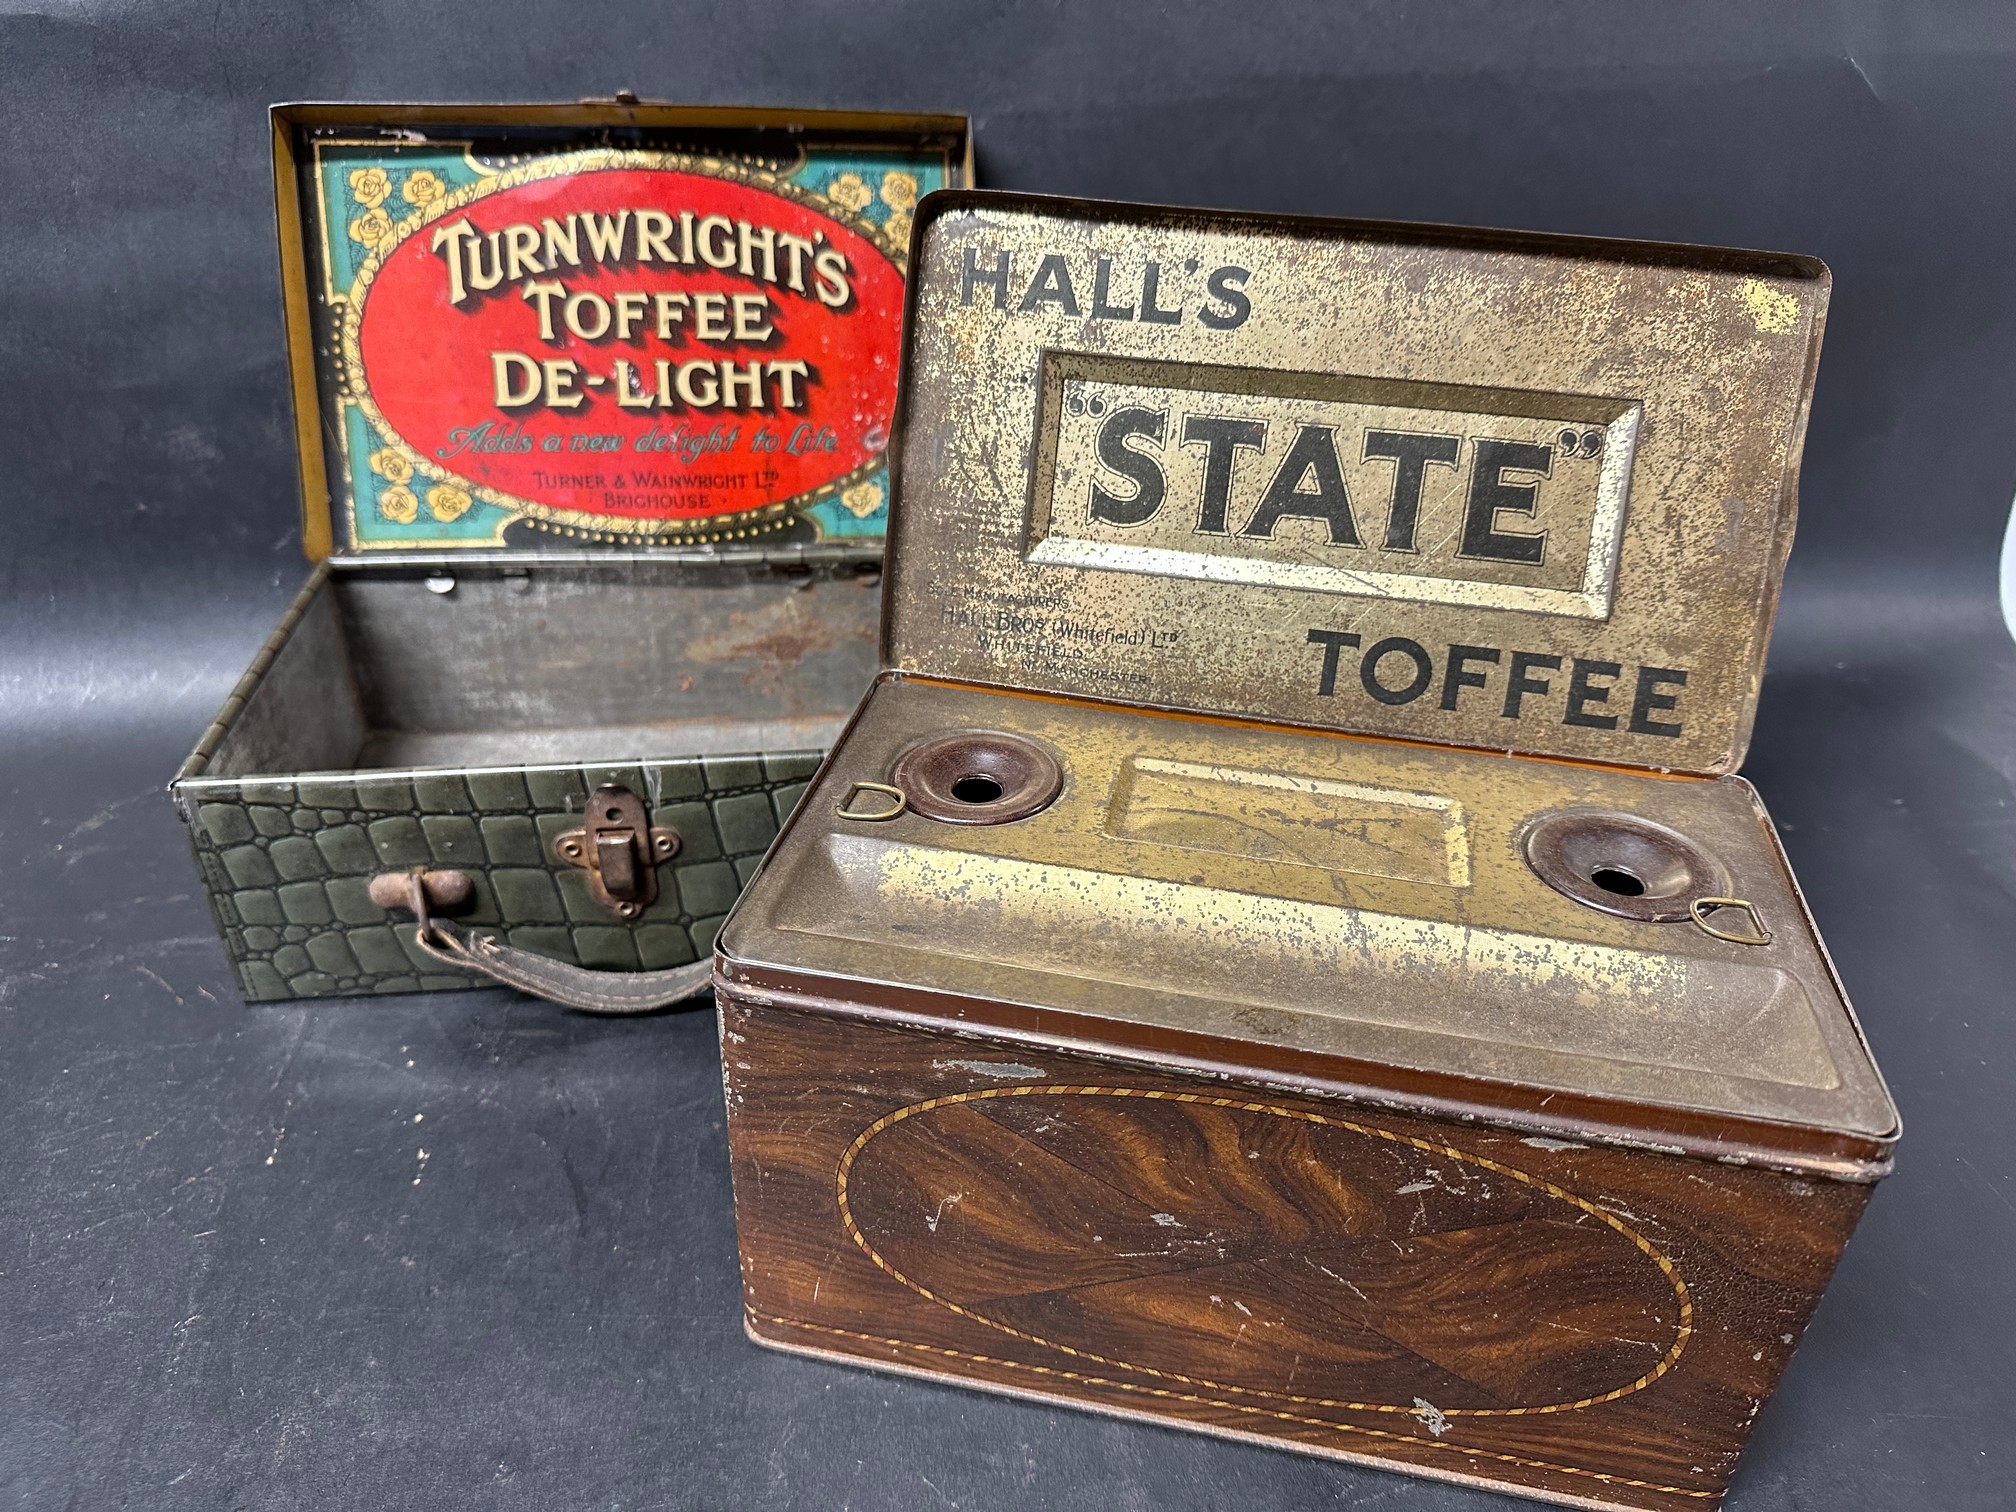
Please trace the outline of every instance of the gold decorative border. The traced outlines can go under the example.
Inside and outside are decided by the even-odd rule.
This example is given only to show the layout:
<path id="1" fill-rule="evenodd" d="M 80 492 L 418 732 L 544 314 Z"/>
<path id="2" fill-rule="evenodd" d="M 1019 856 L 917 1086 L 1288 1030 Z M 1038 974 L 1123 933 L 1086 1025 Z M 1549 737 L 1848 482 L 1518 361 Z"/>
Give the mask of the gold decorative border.
<path id="1" fill-rule="evenodd" d="M 687 522 L 627 518 L 559 508 L 480 484 L 423 456 L 392 428 L 372 398 L 361 355 L 361 319 L 369 291 L 386 259 L 410 238 L 445 215 L 492 194 L 551 178 L 606 171 L 638 170 L 680 172 L 742 184 L 802 204 L 860 236 L 888 259 L 900 278 L 906 278 L 905 249 L 895 250 L 880 228 L 818 193 L 733 159 L 625 149 L 590 149 L 553 155 L 466 186 L 396 223 L 390 235 L 369 251 L 347 293 L 339 345 L 346 386 L 373 429 L 423 475 L 464 487 L 477 499 L 508 510 L 555 534 L 594 540 L 646 537 L 709 544 L 763 535 L 785 527 L 795 513 L 866 478 L 887 463 L 878 457 L 810 491 L 749 509 Z M 350 490 L 351 508 L 356 506 L 354 485 Z"/>
<path id="2" fill-rule="evenodd" d="M 1326 404 L 1340 408 L 1402 407 L 1456 414 L 1484 412 L 1501 405 L 1500 390 L 1443 382 L 1400 384 L 1378 378 L 1293 372 L 1260 367 L 1182 363 L 1061 350 L 1043 354 L 1038 417 L 1039 459 L 1030 484 L 1036 512 L 1030 524 L 1026 561 L 1037 564 L 1491 610 L 1606 621 L 1614 608 L 1619 552 L 1644 408 L 1642 401 L 1548 392 L 1523 393 L 1514 414 L 1552 427 L 1562 422 L 1601 430 L 1606 437 L 1593 491 L 1588 541 L 1577 586 L 1536 587 L 1460 575 L 1461 561 L 1422 571 L 1349 568 L 1271 556 L 1229 555 L 1204 548 L 1145 547 L 1057 529 L 1056 471 L 1070 386 L 1103 385 L 1169 393 Z M 1394 390 L 1408 387 L 1429 392 L 1396 399 Z"/>
<path id="3" fill-rule="evenodd" d="M 859 1134 L 842 1157 L 836 1173 L 838 1207 L 844 1229 L 872 1263 L 912 1292 L 962 1317 L 1031 1344 L 1092 1363 L 1214 1392 L 1257 1397 L 1332 1410 L 1413 1415 L 1419 1407 L 1389 1403 L 1348 1401 L 1232 1385 L 1108 1357 L 1019 1330 L 937 1295 L 902 1272 L 875 1249 L 859 1228 L 851 1210 L 849 1179 L 853 1165 L 868 1142 L 895 1124 L 941 1107 L 1002 1098 L 1041 1096 L 1088 1096 L 1168 1101 L 1256 1113 L 1323 1126 L 1410 1147 L 1494 1172 L 1574 1206 L 1619 1233 L 1652 1260 L 1673 1290 L 1680 1310 L 1672 1343 L 1656 1366 L 1633 1381 L 1603 1394 L 1550 1404 L 1503 1408 L 1444 1408 L 1442 1416 L 1489 1418 L 1531 1416 L 1571 1412 L 1610 1402 L 1643 1390 L 1669 1372 L 1680 1359 L 1694 1328 L 1691 1292 L 1674 1263 L 1639 1232 L 1607 1210 L 1544 1179 L 1482 1156 L 1373 1126 L 1269 1104 L 1196 1094 L 1118 1087 L 1030 1084 L 1012 1087 L 982 1089 L 914 1103 L 878 1118 Z"/>

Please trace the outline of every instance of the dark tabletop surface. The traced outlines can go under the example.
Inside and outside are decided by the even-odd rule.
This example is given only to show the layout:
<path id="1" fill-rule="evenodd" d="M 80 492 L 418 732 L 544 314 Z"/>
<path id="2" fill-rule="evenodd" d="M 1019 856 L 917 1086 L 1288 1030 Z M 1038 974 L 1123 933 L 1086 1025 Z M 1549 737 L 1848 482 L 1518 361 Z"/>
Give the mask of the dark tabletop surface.
<path id="1" fill-rule="evenodd" d="M 1837 279 L 1804 477 L 1801 531 L 1750 760 L 1907 1122 L 1901 1150 L 1757 1434 L 1728 1505 L 1739 1512 L 2016 1506 L 2016 1189 L 2010 1095 L 2016 1036 L 2016 655 L 1995 607 L 1996 546 L 2016 479 L 2016 194 L 2016 13 L 1986 4 L 1344 4 L 566 4 L 287 6 L 243 0 L 0 4 L 0 1502 L 26 1508 L 1475 1508 L 1522 1505 L 1485 1494 L 760 1352 L 742 1337 L 712 1014 L 597 1022 L 498 992 L 249 1010 L 237 999 L 164 784 L 300 580 L 263 106 L 278 98 L 563 99 L 625 87 L 683 101 L 970 110 L 988 184 L 1144 199 L 1778 247 L 1826 257 Z"/>

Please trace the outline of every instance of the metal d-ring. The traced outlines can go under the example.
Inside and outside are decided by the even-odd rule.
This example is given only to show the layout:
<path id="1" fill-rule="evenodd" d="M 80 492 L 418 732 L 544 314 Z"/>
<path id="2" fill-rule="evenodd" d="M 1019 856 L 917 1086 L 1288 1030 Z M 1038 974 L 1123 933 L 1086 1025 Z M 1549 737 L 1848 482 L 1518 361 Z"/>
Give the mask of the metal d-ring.
<path id="1" fill-rule="evenodd" d="M 888 784 L 864 780 L 855 780 L 849 787 L 835 811 L 838 818 L 860 822 L 884 822 L 895 819 L 906 811 L 909 805 L 909 796 L 902 788 Z M 869 812 L 854 811 L 850 808 L 856 796 L 863 791 L 885 794 L 895 801 L 885 809 Z"/>
<path id="2" fill-rule="evenodd" d="M 1773 938 L 1753 903 L 1736 897 L 1700 897 L 1689 904 L 1689 915 L 1696 926 L 1712 937 L 1732 943 L 1756 946 L 1768 945 Z M 1710 922 L 1707 916 L 1710 911 L 1733 907 L 1742 910 L 1755 930 L 1755 934 L 1738 934 L 1719 928 Z"/>

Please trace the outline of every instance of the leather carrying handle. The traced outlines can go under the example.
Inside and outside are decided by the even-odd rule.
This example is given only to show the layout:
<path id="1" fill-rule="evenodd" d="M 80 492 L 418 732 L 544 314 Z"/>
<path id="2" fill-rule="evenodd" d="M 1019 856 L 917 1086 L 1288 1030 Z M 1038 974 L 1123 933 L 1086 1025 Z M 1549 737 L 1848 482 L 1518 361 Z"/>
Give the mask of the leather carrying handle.
<path id="1" fill-rule="evenodd" d="M 477 972 L 512 988 L 579 1011 L 601 1015 L 637 1015 L 672 1006 L 705 992 L 711 983 L 712 959 L 650 972 L 596 972 L 528 952 L 431 916 L 430 893 L 447 901 L 457 894 L 468 896 L 467 879 L 458 873 L 382 873 L 372 884 L 373 899 L 382 906 L 403 908 L 413 913 L 417 922 L 416 942 L 425 953 L 450 967 Z M 450 877 L 464 883 L 458 891 Z"/>
<path id="2" fill-rule="evenodd" d="M 505 985 L 570 1008 L 599 1015 L 634 1015 L 669 1007 L 706 991 L 712 981 L 712 961 L 707 959 L 668 969 L 646 972 L 597 972 L 527 952 L 439 920 L 425 920 L 416 940 L 424 952 L 448 965 L 481 973 Z"/>

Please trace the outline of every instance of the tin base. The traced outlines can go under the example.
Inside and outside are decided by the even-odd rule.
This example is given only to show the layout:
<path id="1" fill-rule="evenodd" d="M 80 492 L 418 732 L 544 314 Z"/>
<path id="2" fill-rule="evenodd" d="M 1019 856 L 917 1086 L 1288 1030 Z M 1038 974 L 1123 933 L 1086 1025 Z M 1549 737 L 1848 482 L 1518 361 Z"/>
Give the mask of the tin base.
<path id="1" fill-rule="evenodd" d="M 747 1325 L 762 1342 L 977 1387 L 1580 1505 L 1671 1511 L 1714 1506 L 1871 1189 L 1439 1120 L 1150 1056 L 1092 1057 L 1032 1042 L 880 1022 L 837 1000 L 718 988 Z"/>
<path id="2" fill-rule="evenodd" d="M 536 564 L 336 565 L 313 578 L 172 787 L 245 997 L 254 1001 L 461 988 L 484 979 L 445 968 L 415 943 L 413 922 L 370 898 L 373 879 L 418 868 L 454 872 L 469 884 L 458 920 L 567 965 L 636 973 L 703 959 L 719 924 L 844 721 L 847 700 L 871 675 L 878 594 L 852 563 L 790 575 L 772 566 L 573 562 Z M 560 842 L 579 829 L 588 792 L 609 783 L 636 795 L 644 829 L 671 839 L 651 856 L 634 898 L 615 900 Z"/>

